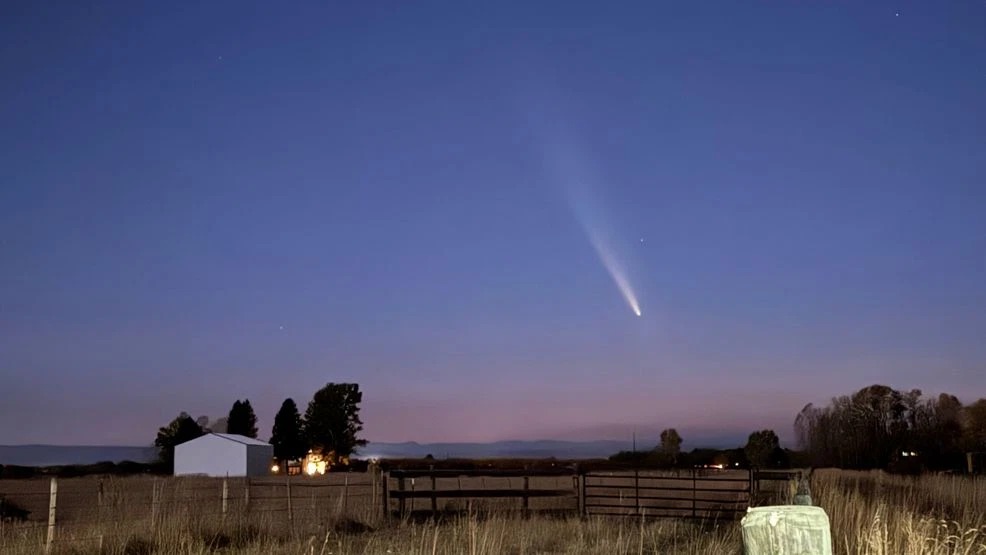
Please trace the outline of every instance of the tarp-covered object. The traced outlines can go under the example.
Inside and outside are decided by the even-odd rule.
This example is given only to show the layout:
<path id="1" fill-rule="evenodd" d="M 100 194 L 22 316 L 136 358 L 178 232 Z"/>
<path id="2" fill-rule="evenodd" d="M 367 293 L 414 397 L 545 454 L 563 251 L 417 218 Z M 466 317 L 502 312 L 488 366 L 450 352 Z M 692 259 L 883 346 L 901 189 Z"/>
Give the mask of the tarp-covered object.
<path id="1" fill-rule="evenodd" d="M 833 555 L 833 550 L 829 520 L 823 509 L 813 506 L 791 505 L 752 507 L 741 521 L 744 550 L 745 555 Z"/>

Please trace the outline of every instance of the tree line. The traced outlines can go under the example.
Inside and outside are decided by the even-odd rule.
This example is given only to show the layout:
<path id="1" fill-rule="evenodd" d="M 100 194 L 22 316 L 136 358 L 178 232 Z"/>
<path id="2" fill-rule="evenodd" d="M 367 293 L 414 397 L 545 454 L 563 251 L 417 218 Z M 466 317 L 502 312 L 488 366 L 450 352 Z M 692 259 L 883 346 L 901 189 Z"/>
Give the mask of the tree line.
<path id="1" fill-rule="evenodd" d="M 986 451 L 986 399 L 980 399 L 965 407 L 955 395 L 943 393 L 936 397 L 925 398 L 920 390 L 900 391 L 884 385 L 871 385 L 851 394 L 835 398 L 826 406 L 819 407 L 809 404 L 797 415 L 794 426 L 799 446 L 814 466 L 831 466 L 850 469 L 892 468 L 920 470 L 958 470 L 964 467 L 965 453 Z"/>
<path id="2" fill-rule="evenodd" d="M 779 468 L 789 466 L 796 454 L 781 448 L 777 434 L 769 429 L 755 431 L 749 435 L 746 445 L 742 448 L 721 450 L 696 448 L 689 452 L 682 452 L 681 447 L 684 440 L 675 428 L 669 428 L 661 431 L 659 444 L 651 449 L 642 451 L 622 451 L 608 458 L 614 462 L 670 468 L 715 465 L 723 467 L 736 467 Z"/>
<path id="3" fill-rule="evenodd" d="M 358 437 L 363 428 L 359 414 L 362 393 L 356 383 L 329 383 L 315 392 L 308 404 L 304 416 L 300 414 L 297 404 L 290 398 L 285 399 L 275 416 L 269 443 L 273 445 L 275 458 L 281 461 L 300 459 L 311 451 L 332 461 L 345 460 L 368 441 Z M 175 446 L 210 433 L 235 434 L 257 439 L 257 418 L 249 399 L 234 402 L 227 416 L 212 422 L 206 417 L 192 418 L 187 412 L 182 412 L 166 426 L 159 429 L 155 441 L 160 461 L 169 471 L 173 471 Z"/>

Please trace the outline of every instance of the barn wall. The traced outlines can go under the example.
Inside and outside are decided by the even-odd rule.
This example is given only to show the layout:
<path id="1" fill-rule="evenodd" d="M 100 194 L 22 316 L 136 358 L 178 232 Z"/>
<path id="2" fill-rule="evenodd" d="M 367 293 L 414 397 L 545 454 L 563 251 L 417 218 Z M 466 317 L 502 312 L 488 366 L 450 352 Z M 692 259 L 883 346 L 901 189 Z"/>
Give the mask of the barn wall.
<path id="1" fill-rule="evenodd" d="M 249 445 L 247 448 L 247 454 L 246 471 L 248 476 L 265 476 L 270 474 L 270 468 L 274 454 L 272 445 Z"/>
<path id="2" fill-rule="evenodd" d="M 211 435 L 207 435 L 194 440 L 178 445 L 175 450 L 175 463 L 174 472 L 175 476 L 184 475 L 202 474 L 216 477 L 231 476 L 245 476 L 247 468 L 247 445 Z"/>

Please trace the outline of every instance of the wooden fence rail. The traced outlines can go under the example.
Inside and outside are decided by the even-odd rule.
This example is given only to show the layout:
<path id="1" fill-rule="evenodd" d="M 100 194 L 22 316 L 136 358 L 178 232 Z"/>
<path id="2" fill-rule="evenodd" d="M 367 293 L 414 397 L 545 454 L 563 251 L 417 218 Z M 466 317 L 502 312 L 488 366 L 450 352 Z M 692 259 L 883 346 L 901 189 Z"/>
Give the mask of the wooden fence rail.
<path id="1" fill-rule="evenodd" d="M 161 519 L 190 508 L 203 515 L 215 514 L 223 519 L 248 515 L 282 522 L 290 529 L 316 525 L 326 515 L 365 510 L 364 515 L 407 516 L 413 513 L 432 515 L 448 509 L 476 508 L 489 500 L 507 502 L 494 508 L 519 510 L 525 515 L 543 510 L 585 516 L 630 516 L 719 519 L 741 517 L 749 507 L 771 498 L 776 499 L 788 489 L 784 483 L 806 477 L 801 471 L 767 471 L 728 469 L 710 472 L 703 470 L 656 471 L 652 470 L 582 471 L 572 466 L 554 469 L 472 470 L 375 470 L 368 476 L 334 476 L 311 480 L 300 477 L 174 480 L 157 478 L 136 483 L 150 488 L 105 488 L 102 479 L 84 483 L 75 479 L 21 482 L 18 491 L 4 490 L 5 481 L 0 480 L 0 498 L 30 504 L 30 518 L 39 529 L 46 552 L 61 539 L 63 528 L 74 529 L 83 524 L 104 525 L 121 509 L 145 522 L 153 531 Z"/>

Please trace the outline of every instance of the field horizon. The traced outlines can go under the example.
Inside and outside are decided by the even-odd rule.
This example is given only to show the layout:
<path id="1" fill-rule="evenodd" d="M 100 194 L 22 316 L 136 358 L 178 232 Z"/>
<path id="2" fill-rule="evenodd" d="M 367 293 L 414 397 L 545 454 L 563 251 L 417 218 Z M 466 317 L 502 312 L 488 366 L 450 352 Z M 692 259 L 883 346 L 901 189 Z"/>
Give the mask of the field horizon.
<path id="1" fill-rule="evenodd" d="M 608 439 L 586 440 L 570 440 L 542 439 L 538 440 L 507 440 L 491 442 L 457 442 L 423 443 L 413 441 L 399 442 L 371 442 L 360 450 L 356 458 L 420 458 L 430 454 L 436 458 L 550 458 L 581 459 L 606 458 L 622 450 L 632 450 L 633 439 L 621 440 Z M 36 443 L 32 444 L 0 445 L 0 464 L 24 466 L 51 466 L 129 461 L 142 463 L 151 462 L 157 457 L 157 450 L 152 446 L 116 445 L 63 445 Z M 720 449 L 741 447 L 746 439 L 738 437 L 733 441 L 720 439 L 687 446 L 688 449 Z M 652 438 L 637 438 L 637 449 L 643 451 L 652 449 L 659 441 Z"/>

